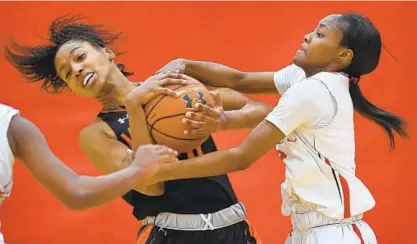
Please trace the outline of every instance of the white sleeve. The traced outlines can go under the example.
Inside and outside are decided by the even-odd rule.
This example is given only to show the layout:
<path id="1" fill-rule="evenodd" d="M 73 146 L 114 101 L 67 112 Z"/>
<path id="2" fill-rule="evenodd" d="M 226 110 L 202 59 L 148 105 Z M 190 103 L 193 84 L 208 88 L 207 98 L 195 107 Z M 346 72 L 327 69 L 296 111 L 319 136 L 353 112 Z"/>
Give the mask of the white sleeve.
<path id="1" fill-rule="evenodd" d="M 287 90 L 289 88 L 296 83 L 298 83 L 305 79 L 306 77 L 304 70 L 294 64 L 291 64 L 282 69 L 275 72 L 274 75 L 274 81 L 276 88 L 281 95 L 283 95 Z"/>
<path id="2" fill-rule="evenodd" d="M 300 83 L 294 85 L 282 96 L 277 105 L 273 110 L 265 119 L 277 127 L 287 136 L 296 129 L 300 127 L 317 128 L 326 125 L 332 121 L 336 112 L 335 108 L 336 108 L 331 95 L 327 89 L 320 81 L 307 79 Z"/>
<path id="3" fill-rule="evenodd" d="M 0 103 L 0 137 L 1 139 L 4 135 L 5 137 L 7 136 L 7 132 L 11 121 L 14 116 L 19 114 L 19 110 L 16 109 L 10 106 Z"/>

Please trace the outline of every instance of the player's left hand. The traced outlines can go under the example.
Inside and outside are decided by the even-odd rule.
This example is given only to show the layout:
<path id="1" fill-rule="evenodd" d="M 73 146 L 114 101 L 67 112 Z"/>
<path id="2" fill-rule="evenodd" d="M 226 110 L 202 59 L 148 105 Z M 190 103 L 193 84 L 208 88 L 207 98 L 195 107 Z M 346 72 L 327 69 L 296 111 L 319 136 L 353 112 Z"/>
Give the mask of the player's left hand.
<path id="1" fill-rule="evenodd" d="M 215 91 L 210 91 L 211 94 L 214 100 L 215 104 L 214 108 L 204 105 L 200 103 L 196 103 L 196 108 L 192 111 L 187 111 L 186 116 L 182 121 L 186 128 L 184 132 L 186 134 L 201 136 L 211 135 L 214 132 L 222 130 L 222 129 L 227 122 L 227 117 L 223 109 L 222 101 L 219 93 Z"/>

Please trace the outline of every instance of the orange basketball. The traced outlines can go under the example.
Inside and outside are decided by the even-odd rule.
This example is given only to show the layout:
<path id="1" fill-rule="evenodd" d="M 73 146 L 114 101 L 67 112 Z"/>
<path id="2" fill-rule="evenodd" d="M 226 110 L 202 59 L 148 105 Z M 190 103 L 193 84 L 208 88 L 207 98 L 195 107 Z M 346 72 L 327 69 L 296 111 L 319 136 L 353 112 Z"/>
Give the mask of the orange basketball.
<path id="1" fill-rule="evenodd" d="M 194 106 L 197 102 L 213 107 L 214 105 L 214 101 L 207 88 L 198 81 L 190 77 L 187 77 L 188 83 L 184 86 L 177 85 L 168 87 L 179 92 L 181 96 L 175 97 L 164 95 L 157 96 L 146 104 L 144 108 L 147 123 L 149 127 L 151 137 L 155 143 L 167 146 L 181 153 L 189 152 L 198 147 L 209 137 L 209 134 L 204 136 L 187 135 L 183 133 L 186 128 L 181 121 L 184 118 L 187 111 L 193 110 Z"/>

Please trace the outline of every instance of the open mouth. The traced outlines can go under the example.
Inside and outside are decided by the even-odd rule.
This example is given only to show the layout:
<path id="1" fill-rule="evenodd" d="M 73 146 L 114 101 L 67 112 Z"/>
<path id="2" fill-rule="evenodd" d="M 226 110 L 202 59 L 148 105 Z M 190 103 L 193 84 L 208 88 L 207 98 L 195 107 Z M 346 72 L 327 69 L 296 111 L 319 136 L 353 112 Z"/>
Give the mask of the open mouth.
<path id="1" fill-rule="evenodd" d="M 84 79 L 83 84 L 85 88 L 94 77 L 96 75 L 93 73 L 89 73 Z"/>

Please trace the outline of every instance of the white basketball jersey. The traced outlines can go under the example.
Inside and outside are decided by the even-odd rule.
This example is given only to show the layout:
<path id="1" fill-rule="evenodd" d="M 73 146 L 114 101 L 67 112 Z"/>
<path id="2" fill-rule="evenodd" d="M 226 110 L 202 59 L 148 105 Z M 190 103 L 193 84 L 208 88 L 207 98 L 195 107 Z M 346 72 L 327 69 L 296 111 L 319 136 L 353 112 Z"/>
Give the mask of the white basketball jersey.
<path id="1" fill-rule="evenodd" d="M 7 136 L 9 125 L 12 118 L 19 113 L 19 111 L 9 106 L 0 103 L 0 204 L 6 197 L 10 196 L 11 191 L 13 183 L 13 168 L 15 159 L 12 150 L 11 150 Z"/>
<path id="2" fill-rule="evenodd" d="M 291 65 L 275 73 L 274 78 L 277 89 L 282 95 L 278 104 L 266 119 L 280 129 L 287 137 L 276 147 L 286 166 L 286 179 L 282 186 L 282 196 L 283 200 L 282 211 L 284 215 L 307 212 L 314 210 L 332 218 L 341 219 L 361 214 L 372 208 L 375 204 L 373 197 L 366 187 L 356 176 L 354 129 L 353 116 L 354 110 L 349 91 L 349 80 L 345 75 L 338 73 L 323 72 L 310 77 L 306 78 L 303 70 L 295 65 Z"/>

